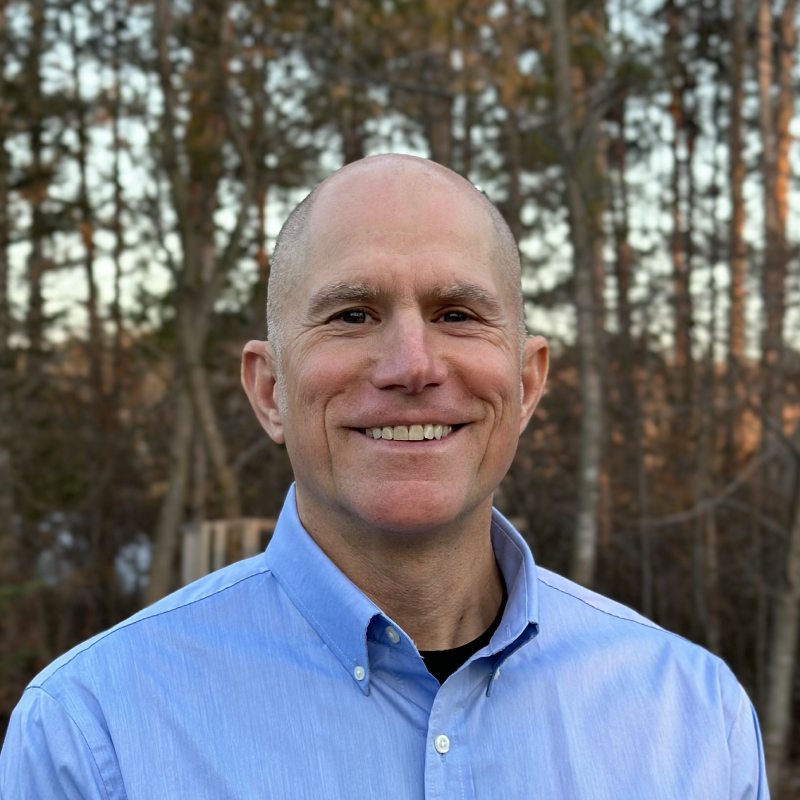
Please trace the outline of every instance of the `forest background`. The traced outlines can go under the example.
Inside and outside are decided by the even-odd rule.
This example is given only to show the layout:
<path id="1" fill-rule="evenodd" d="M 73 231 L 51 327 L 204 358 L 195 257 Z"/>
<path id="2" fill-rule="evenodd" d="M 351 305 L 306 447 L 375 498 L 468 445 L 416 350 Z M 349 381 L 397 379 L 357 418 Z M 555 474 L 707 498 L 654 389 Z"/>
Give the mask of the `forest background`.
<path id="1" fill-rule="evenodd" d="M 797 0 L 175 0 L 0 0 L 0 736 L 26 683 L 56 655 L 179 586 L 180 531 L 205 519 L 276 516 L 292 476 L 286 453 L 262 433 L 238 384 L 239 356 L 245 340 L 263 336 L 270 249 L 283 218 L 316 182 L 343 164 L 380 151 L 427 155 L 470 179 L 499 206 L 521 247 L 529 329 L 549 336 L 554 355 L 548 392 L 495 499 L 501 510 L 522 521 L 538 562 L 619 600 L 725 658 L 749 692 L 761 717 L 772 797 L 800 797 L 800 696 L 796 658 L 800 603 L 800 309 Z"/>

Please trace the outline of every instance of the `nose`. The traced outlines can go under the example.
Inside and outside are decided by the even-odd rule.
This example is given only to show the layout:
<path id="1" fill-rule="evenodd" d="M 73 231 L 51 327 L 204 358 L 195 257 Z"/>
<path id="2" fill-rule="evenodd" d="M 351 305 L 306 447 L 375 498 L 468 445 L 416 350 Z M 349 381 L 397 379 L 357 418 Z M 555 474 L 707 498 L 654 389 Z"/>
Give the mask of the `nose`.
<path id="1" fill-rule="evenodd" d="M 388 324 L 380 343 L 380 351 L 376 355 L 373 377 L 373 384 L 380 389 L 393 389 L 406 394 L 418 394 L 426 388 L 442 384 L 446 377 L 446 366 L 435 351 L 433 339 L 435 335 L 426 322 L 419 314 L 410 311 L 397 317 Z"/>

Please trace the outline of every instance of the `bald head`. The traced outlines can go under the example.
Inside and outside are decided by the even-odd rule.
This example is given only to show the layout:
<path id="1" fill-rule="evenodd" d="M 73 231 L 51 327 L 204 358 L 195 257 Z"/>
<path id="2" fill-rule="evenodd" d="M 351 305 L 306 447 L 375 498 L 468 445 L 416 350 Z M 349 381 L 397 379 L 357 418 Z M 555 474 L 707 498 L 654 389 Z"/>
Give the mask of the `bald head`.
<path id="1" fill-rule="evenodd" d="M 459 213 L 474 216 L 475 229 L 483 231 L 488 265 L 497 270 L 509 301 L 515 305 L 519 319 L 520 341 L 524 340 L 526 333 L 520 281 L 520 260 L 516 242 L 507 224 L 495 206 L 470 183 L 452 171 L 428 160 L 406 155 L 381 155 L 367 158 L 344 167 L 319 184 L 292 212 L 279 233 L 272 258 L 268 291 L 267 323 L 269 339 L 279 356 L 284 333 L 286 312 L 291 305 L 293 292 L 309 269 L 313 269 L 337 235 L 342 236 L 342 217 L 354 230 L 343 232 L 358 236 L 358 222 L 369 227 L 369 209 L 395 205 L 388 210 L 404 217 L 410 226 L 414 225 L 415 206 L 397 202 L 397 196 L 435 197 L 439 205 L 451 205 Z M 362 211 L 355 210 L 360 202 Z"/>

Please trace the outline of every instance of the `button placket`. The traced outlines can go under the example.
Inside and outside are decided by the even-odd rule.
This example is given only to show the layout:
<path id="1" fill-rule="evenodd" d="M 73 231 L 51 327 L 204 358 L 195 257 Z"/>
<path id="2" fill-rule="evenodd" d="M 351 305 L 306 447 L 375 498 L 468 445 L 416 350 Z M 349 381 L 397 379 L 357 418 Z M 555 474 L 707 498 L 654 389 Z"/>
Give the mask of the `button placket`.
<path id="1" fill-rule="evenodd" d="M 426 797 L 447 800 L 454 798 L 461 800 L 475 800 L 475 789 L 472 771 L 470 748 L 467 734 L 465 700 L 481 702 L 483 697 L 478 685 L 468 669 L 456 673 L 441 687 L 435 697 L 428 721 L 428 735 L 425 748 L 425 775 Z"/>

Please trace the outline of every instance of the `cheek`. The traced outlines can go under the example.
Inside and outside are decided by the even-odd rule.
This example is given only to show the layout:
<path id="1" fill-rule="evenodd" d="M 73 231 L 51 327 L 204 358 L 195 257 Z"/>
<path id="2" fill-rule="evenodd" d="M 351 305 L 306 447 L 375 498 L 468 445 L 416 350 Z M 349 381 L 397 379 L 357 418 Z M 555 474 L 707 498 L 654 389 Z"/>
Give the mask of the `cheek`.
<path id="1" fill-rule="evenodd" d="M 520 411 L 521 395 L 519 370 L 517 362 L 511 363 L 505 358 L 499 359 L 495 353 L 493 358 L 473 358 L 461 370 L 468 392 L 493 408 L 495 427 L 508 424 L 517 425 Z"/>
<path id="2" fill-rule="evenodd" d="M 335 355 L 317 356 L 304 358 L 301 353 L 295 362 L 296 366 L 285 378 L 288 389 L 287 414 L 290 427 L 305 436 L 311 435 L 324 435 L 327 409 L 330 403 L 342 398 L 354 385 L 353 371 L 348 369 Z"/>

